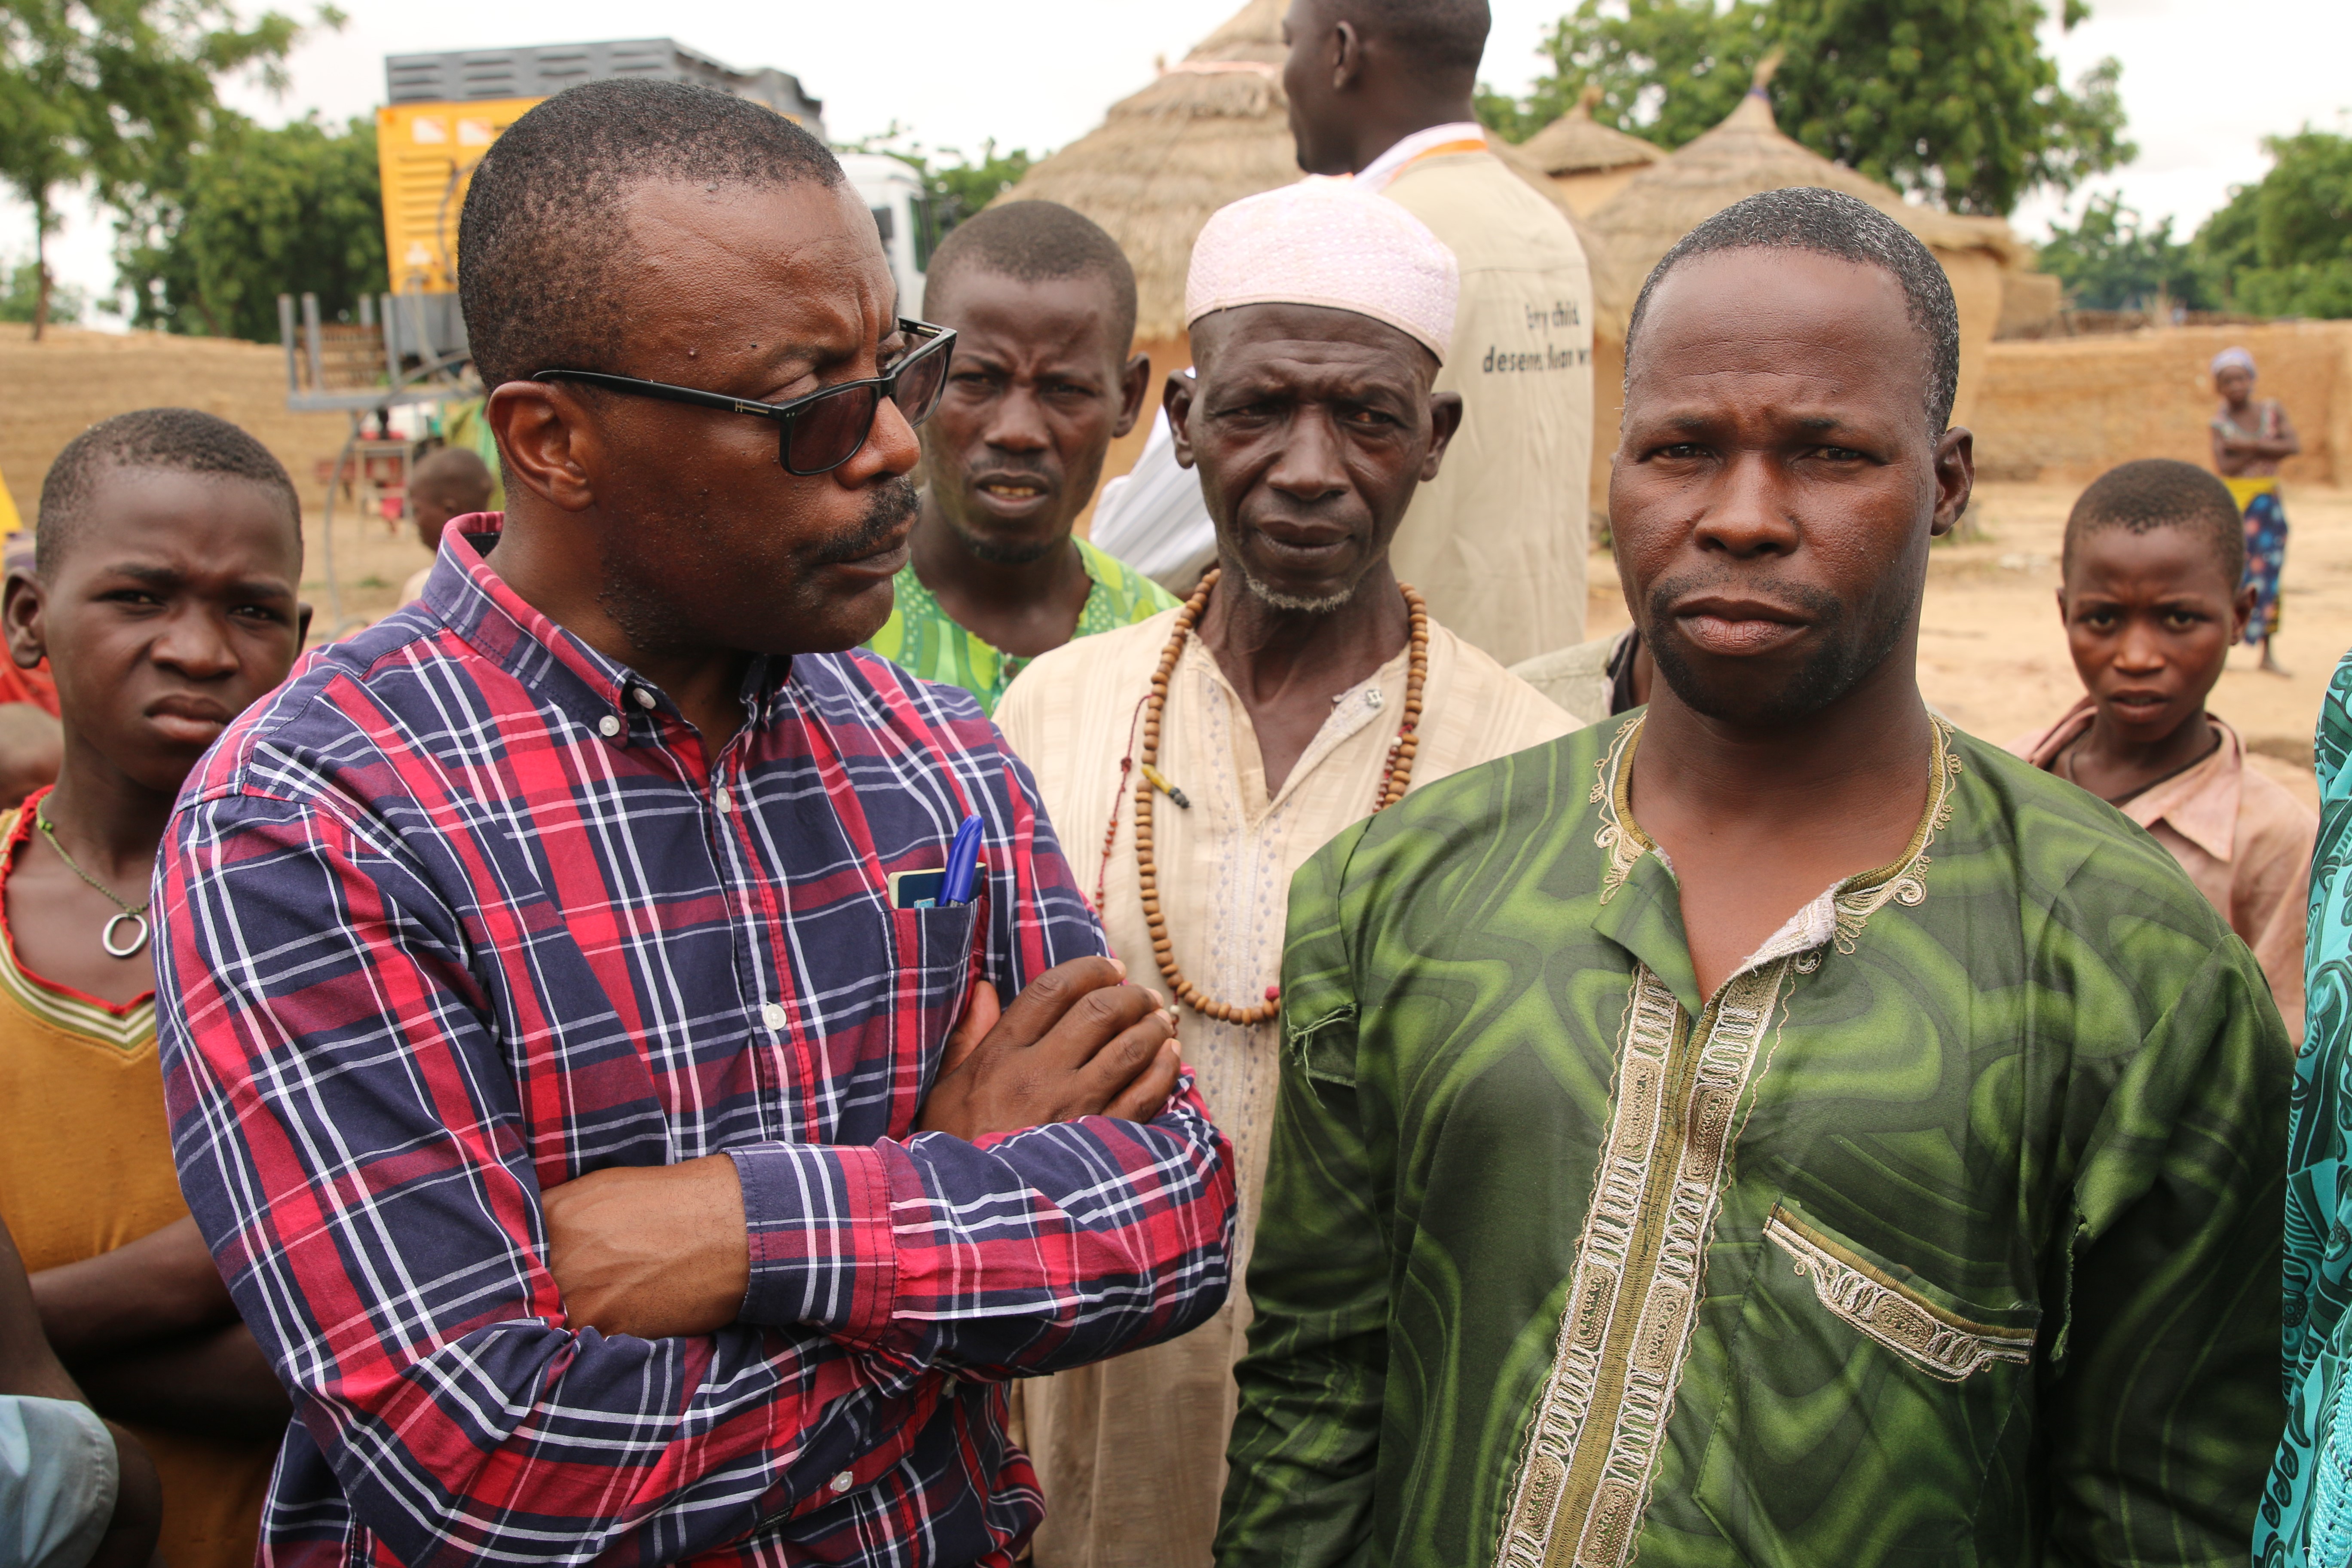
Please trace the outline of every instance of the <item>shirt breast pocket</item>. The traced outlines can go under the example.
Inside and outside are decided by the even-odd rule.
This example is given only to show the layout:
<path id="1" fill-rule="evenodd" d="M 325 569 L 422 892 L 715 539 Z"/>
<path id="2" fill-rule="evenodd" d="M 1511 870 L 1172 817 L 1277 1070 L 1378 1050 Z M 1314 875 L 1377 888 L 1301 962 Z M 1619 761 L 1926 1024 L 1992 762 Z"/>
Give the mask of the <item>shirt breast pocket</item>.
<path id="1" fill-rule="evenodd" d="M 972 968 L 984 906 L 976 900 L 964 904 L 888 910 L 895 964 L 899 1047 L 902 1056 L 909 1043 L 919 1052 L 921 1089 L 927 1089 L 937 1073 L 949 1036 L 962 1015 L 974 975 Z"/>
<path id="2" fill-rule="evenodd" d="M 2020 1477 L 1999 1472 L 2021 1461 L 2031 1424 L 2012 1427 L 2016 1408 L 2032 1385 L 2041 1311 L 2035 1305 L 1990 1306 L 1963 1300 L 1822 1226 L 1784 1197 L 1765 1219 L 1759 1258 L 1742 1303 L 1724 1393 L 1699 1467 L 1696 1500 L 1718 1528 L 1754 1562 L 1967 1562 L 1979 1536 L 1998 1540 L 2011 1528 L 1981 1516 L 2004 1508 Z"/>

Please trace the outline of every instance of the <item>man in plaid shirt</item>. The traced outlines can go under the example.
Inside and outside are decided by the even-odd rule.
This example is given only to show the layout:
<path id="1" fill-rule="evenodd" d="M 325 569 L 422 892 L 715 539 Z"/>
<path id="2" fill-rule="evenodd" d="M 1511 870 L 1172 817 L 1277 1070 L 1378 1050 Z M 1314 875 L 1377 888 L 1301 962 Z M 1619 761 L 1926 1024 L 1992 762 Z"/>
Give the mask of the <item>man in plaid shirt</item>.
<path id="1" fill-rule="evenodd" d="M 182 796 L 159 868 L 161 1027 L 183 1185 L 239 1305 L 296 1403 L 264 1530 L 264 1563 L 1010 1563 L 1042 1513 L 1027 1461 L 1004 1436 L 1003 1384 L 1170 1338 L 1209 1318 L 1224 1297 L 1234 1185 L 1226 1150 L 1177 1062 L 1168 1016 L 1109 959 L 1022 769 L 968 699 L 849 649 L 882 622 L 914 512 L 912 431 L 944 380 L 948 342 L 901 321 L 873 222 L 823 146 L 765 109 L 693 88 L 616 80 L 572 89 L 523 116 L 477 169 L 460 229 L 465 312 L 507 471 L 510 510 L 453 523 L 422 602 L 312 658 L 225 734 Z M 938 870 L 961 821 L 982 823 L 985 872 L 968 903 L 909 897 L 899 874 Z"/>

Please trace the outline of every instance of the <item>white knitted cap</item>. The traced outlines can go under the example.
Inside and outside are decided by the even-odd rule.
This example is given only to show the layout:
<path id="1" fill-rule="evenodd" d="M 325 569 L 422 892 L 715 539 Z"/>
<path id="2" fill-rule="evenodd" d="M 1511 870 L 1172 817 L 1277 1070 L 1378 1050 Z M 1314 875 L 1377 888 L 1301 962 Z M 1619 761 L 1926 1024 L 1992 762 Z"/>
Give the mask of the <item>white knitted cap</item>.
<path id="1" fill-rule="evenodd" d="M 1397 203 L 1339 179 L 1313 177 L 1236 202 L 1213 214 L 1193 247 L 1186 293 L 1187 326 L 1215 311 L 1258 303 L 1304 304 L 1353 311 L 1398 329 L 1428 347 L 1443 362 L 1450 349 L 1459 289 L 1459 268 L 1454 255 L 1428 227 Z"/>

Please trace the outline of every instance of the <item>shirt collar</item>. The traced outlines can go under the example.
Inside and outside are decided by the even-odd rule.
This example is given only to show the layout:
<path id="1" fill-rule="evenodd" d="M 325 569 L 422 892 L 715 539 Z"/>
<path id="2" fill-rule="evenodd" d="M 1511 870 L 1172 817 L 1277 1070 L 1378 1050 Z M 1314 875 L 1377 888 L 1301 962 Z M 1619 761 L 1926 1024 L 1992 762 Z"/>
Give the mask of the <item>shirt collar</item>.
<path id="1" fill-rule="evenodd" d="M 1354 177 L 1370 190 L 1381 191 L 1415 159 L 1448 143 L 1475 142 L 1481 151 L 1486 146 L 1485 128 L 1474 121 L 1432 127 L 1401 139 Z"/>
<path id="2" fill-rule="evenodd" d="M 603 735 L 625 734 L 652 710 L 678 717 L 675 704 L 655 685 L 543 615 L 505 584 L 487 557 L 503 528 L 503 513 L 480 512 L 451 520 L 422 598 L 426 609 L 487 658 Z M 741 693 L 751 725 L 763 725 L 776 717 L 791 670 L 791 659 L 761 655 L 751 658 Z M 609 733 L 603 723 L 616 718 L 620 730 Z"/>
<path id="3" fill-rule="evenodd" d="M 2221 734 L 2221 744 L 2200 763 L 2126 802 L 2120 809 L 2146 827 L 2163 820 L 2183 837 L 2224 863 L 2232 859 L 2243 770 L 2243 742 L 2233 728 L 2210 711 L 2206 717 Z"/>
<path id="4" fill-rule="evenodd" d="M 2242 737 L 2225 721 L 2210 712 L 2205 716 L 2221 735 L 2221 745 L 2198 763 L 2117 805 L 2117 808 L 2141 826 L 2152 828 L 2160 821 L 2215 858 L 2226 862 L 2232 858 L 2243 764 Z M 2026 759 L 2038 768 L 2050 772 L 2057 756 L 2089 729 L 2096 711 L 2093 700 L 2085 696 L 2028 749 Z"/>

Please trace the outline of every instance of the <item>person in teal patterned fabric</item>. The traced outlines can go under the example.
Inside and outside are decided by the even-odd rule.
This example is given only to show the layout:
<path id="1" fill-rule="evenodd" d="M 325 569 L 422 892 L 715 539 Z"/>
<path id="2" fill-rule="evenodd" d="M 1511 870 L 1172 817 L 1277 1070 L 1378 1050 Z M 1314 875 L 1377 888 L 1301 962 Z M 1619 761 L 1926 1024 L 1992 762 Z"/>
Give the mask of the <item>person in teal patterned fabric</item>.
<path id="1" fill-rule="evenodd" d="M 2277 1296 L 2291 1047 L 2254 959 L 2167 852 L 2111 806 L 1933 716 L 1915 679 L 1928 543 L 1958 521 L 1972 488 L 1971 437 L 1948 426 L 1959 342 L 1949 283 L 1901 226 L 1848 195 L 1796 188 L 1755 195 L 1703 224 L 1662 260 L 1634 306 L 1610 510 L 1625 598 L 1659 672 L 1645 709 L 1441 781 L 1338 837 L 1303 868 L 1290 896 L 1280 1079 L 1217 1557 L 1221 1567 L 1890 1568 L 1896 1563 L 2244 1563 L 2282 1407 Z"/>
<path id="2" fill-rule="evenodd" d="M 2352 1561 L 2352 1327 L 2345 1310 L 2352 1299 L 2352 653 L 2334 671 L 2319 716 L 2315 746 L 2322 818 L 2312 868 L 2306 942 L 2306 1035 L 2295 1072 L 2288 1166 L 2284 1309 L 2285 1386 L 2289 1416 L 2257 1524 L 2253 1557 L 2265 1567 L 2334 1568 Z"/>
<path id="3" fill-rule="evenodd" d="M 1115 241 L 1084 216 L 1052 202 L 1019 202 L 982 213 L 952 231 L 933 258 L 924 300 L 929 318 L 958 331 L 954 366 L 937 411 L 922 427 L 925 485 L 908 564 L 896 574 L 893 614 L 866 646 L 920 677 L 964 688 L 988 714 L 1031 658 L 1074 639 L 1142 622 L 1177 604 L 1159 584 L 1072 534 L 1075 521 L 1092 496 L 1111 441 L 1133 428 L 1150 385 L 1150 359 L 1131 352 L 1138 304 L 1133 270 Z"/>

